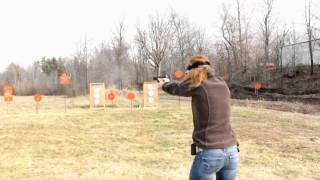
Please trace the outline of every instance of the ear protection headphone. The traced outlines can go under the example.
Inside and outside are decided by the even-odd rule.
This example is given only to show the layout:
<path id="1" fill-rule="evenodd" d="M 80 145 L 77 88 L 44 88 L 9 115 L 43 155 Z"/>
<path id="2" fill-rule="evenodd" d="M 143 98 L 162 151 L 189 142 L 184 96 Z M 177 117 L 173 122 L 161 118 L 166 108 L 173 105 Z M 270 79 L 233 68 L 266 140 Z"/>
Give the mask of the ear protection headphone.
<path id="1" fill-rule="evenodd" d="M 210 62 L 196 62 L 196 63 L 188 65 L 186 69 L 188 70 L 188 71 L 192 69 L 197 68 L 200 66 L 205 65 L 210 65 Z"/>

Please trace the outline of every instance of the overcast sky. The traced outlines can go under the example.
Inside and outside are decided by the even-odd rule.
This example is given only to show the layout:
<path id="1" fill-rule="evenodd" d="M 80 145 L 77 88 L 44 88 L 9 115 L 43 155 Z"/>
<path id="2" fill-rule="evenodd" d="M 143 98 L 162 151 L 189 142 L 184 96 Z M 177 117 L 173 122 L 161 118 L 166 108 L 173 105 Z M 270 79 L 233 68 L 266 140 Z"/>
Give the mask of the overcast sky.
<path id="1" fill-rule="evenodd" d="M 3 71 L 6 66 L 11 62 L 17 63 L 25 67 L 32 64 L 33 61 L 40 60 L 42 56 L 50 57 L 54 56 L 69 57 L 73 55 L 77 48 L 77 44 L 86 36 L 89 41 L 89 45 L 93 47 L 103 41 L 107 41 L 111 39 L 111 35 L 119 21 L 123 20 L 126 26 L 126 32 L 128 40 L 132 40 L 135 30 L 136 25 L 141 24 L 146 24 L 148 17 L 157 13 L 161 15 L 166 14 L 173 10 L 179 14 L 188 18 L 191 22 L 205 29 L 207 33 L 213 36 L 219 33 L 217 28 L 220 24 L 219 14 L 222 2 L 234 3 L 236 0 L 157 0 L 66 0 L 0 0 L 0 71 Z M 303 25 L 304 5 L 304 0 L 276 0 L 275 5 L 274 14 L 277 20 L 283 24 L 285 23 L 290 25 L 294 22 L 299 26 Z M 263 0 L 242 0 L 243 7 L 250 15 L 253 22 L 259 19 L 258 15 L 261 10 L 258 5 Z M 320 10 L 319 5 L 315 8 Z"/>

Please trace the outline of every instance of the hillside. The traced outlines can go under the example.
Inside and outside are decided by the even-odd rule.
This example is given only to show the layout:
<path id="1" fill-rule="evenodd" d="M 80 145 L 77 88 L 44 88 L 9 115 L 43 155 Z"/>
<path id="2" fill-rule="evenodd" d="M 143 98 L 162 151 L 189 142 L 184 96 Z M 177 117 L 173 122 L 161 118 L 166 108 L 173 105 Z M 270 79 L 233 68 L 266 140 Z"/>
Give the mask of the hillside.
<path id="1" fill-rule="evenodd" d="M 255 85 L 255 81 L 250 83 L 238 81 L 234 81 L 230 82 L 230 90 L 231 88 L 233 98 L 244 99 L 262 99 L 276 101 L 289 101 L 294 102 L 299 101 L 304 103 L 313 104 L 320 104 L 320 66 L 315 66 L 315 73 L 311 76 L 309 71 L 309 67 L 301 66 L 294 71 L 291 69 L 276 70 L 272 70 L 268 71 L 265 75 L 264 82 L 262 80 L 263 86 L 258 95 L 256 94 L 254 89 Z"/>

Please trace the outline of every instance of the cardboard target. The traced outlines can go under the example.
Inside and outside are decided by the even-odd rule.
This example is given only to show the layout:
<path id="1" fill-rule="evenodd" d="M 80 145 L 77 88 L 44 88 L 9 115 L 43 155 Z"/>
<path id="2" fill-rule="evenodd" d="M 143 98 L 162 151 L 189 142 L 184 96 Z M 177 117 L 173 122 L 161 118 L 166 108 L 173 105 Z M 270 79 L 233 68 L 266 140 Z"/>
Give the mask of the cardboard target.
<path id="1" fill-rule="evenodd" d="M 159 102 L 158 89 L 158 84 L 155 82 L 145 82 L 143 86 L 144 101 L 143 99 L 144 108 L 145 107 L 154 107 L 158 106 Z"/>
<path id="2" fill-rule="evenodd" d="M 148 84 L 147 87 L 148 87 L 148 91 L 153 91 L 154 87 L 153 88 L 153 84 Z"/>
<path id="3" fill-rule="evenodd" d="M 154 95 L 154 91 L 153 90 L 149 90 L 148 92 L 148 96 L 151 97 L 155 96 Z"/>
<path id="4" fill-rule="evenodd" d="M 105 94 L 105 87 L 104 83 L 91 83 L 90 86 L 90 108 L 99 108 L 103 107 L 104 108 L 106 103 Z"/>
<path id="5" fill-rule="evenodd" d="M 153 97 L 149 97 L 148 100 L 149 103 L 154 103 L 154 98 Z"/>

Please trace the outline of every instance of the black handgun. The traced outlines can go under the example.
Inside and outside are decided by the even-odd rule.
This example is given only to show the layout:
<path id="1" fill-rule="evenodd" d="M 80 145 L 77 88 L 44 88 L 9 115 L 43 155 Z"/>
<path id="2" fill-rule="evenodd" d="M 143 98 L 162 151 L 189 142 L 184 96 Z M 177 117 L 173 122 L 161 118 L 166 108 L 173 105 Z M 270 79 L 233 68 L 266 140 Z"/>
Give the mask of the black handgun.
<path id="1" fill-rule="evenodd" d="M 160 82 L 161 79 L 169 79 L 168 75 L 165 75 L 161 76 L 153 77 L 154 82 L 155 81 Z"/>

